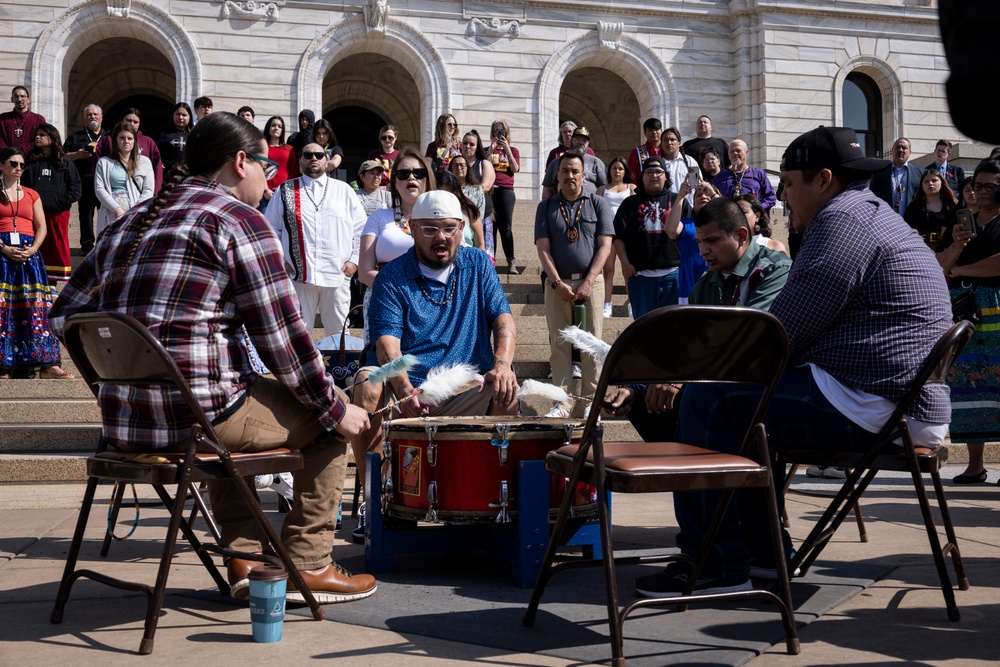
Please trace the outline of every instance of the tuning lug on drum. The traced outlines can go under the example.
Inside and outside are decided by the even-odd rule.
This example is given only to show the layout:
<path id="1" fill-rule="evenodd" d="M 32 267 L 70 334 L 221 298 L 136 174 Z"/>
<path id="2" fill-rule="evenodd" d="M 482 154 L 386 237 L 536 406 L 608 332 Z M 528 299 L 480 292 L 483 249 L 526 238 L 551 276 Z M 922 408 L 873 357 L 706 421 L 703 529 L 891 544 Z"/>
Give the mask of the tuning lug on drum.
<path id="1" fill-rule="evenodd" d="M 508 486 L 508 482 L 505 480 L 501 481 L 500 503 L 491 503 L 488 505 L 492 508 L 499 508 L 500 510 L 495 520 L 496 523 L 510 523 L 511 519 L 508 512 L 508 503 L 509 499 Z"/>

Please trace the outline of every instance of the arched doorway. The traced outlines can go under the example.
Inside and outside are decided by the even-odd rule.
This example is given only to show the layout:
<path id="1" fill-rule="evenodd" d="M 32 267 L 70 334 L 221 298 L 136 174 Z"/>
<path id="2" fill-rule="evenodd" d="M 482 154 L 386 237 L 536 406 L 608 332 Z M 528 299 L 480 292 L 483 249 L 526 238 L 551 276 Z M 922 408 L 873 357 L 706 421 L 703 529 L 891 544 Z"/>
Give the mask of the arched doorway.
<path id="1" fill-rule="evenodd" d="M 855 129 L 865 155 L 871 157 L 881 157 L 883 141 L 882 122 L 882 96 L 878 86 L 872 78 L 860 72 L 851 72 L 845 79 L 843 89 L 843 103 L 844 125 Z"/>
<path id="2" fill-rule="evenodd" d="M 609 70 L 596 67 L 581 67 L 571 71 L 564 79 L 559 96 L 559 121 L 572 120 L 578 125 L 586 127 L 590 133 L 592 149 L 606 165 L 615 155 L 627 156 L 629 150 L 640 142 L 642 121 L 638 100 L 635 92 L 621 76 Z"/>
<path id="3" fill-rule="evenodd" d="M 331 123 L 337 136 L 340 146 L 344 152 L 344 158 L 341 168 L 346 171 L 345 180 L 349 182 L 356 180 L 358 169 L 371 150 L 378 146 L 378 132 L 387 123 L 383 117 L 367 108 L 352 105 L 336 107 L 322 116 Z"/>
<path id="4" fill-rule="evenodd" d="M 378 147 L 378 132 L 383 125 L 392 124 L 397 128 L 397 148 L 412 146 L 423 152 L 420 111 L 422 99 L 415 80 L 406 67 L 395 59 L 374 52 L 363 52 L 351 55 L 336 62 L 324 76 L 322 100 L 323 117 L 330 121 L 344 151 L 347 180 L 354 180 L 358 167 L 370 151 Z"/>
<path id="5" fill-rule="evenodd" d="M 73 64 L 69 74 L 67 93 L 67 130 L 71 132 L 82 128 L 83 109 L 90 103 L 98 104 L 104 111 L 104 125 L 109 131 L 120 118 L 122 110 L 129 107 L 139 108 L 143 115 L 142 132 L 150 135 L 169 122 L 176 91 L 176 78 L 173 66 L 164 54 L 149 44 L 132 38 L 116 37 L 99 41 L 83 51 Z"/>

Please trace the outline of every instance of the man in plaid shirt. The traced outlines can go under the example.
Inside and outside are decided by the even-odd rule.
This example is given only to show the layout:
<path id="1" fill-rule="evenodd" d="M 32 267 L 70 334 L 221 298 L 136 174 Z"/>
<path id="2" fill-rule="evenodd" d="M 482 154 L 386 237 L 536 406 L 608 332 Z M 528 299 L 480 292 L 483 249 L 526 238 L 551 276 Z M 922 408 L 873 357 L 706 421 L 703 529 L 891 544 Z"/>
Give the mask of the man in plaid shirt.
<path id="1" fill-rule="evenodd" d="M 190 135 L 182 162 L 152 202 L 139 205 L 104 230 L 95 247 L 61 293 L 51 312 L 53 330 L 61 334 L 66 317 L 80 311 L 115 311 L 129 314 L 144 324 L 172 356 L 215 428 L 222 445 L 233 451 L 257 451 L 283 447 L 302 450 L 305 468 L 295 474 L 295 504 L 287 516 L 280 536 L 318 602 L 342 602 L 372 595 L 377 585 L 370 575 L 353 576 L 330 559 L 334 528 L 347 464 L 346 441 L 369 425 L 366 412 L 345 402 L 328 375 L 299 312 L 293 288 L 284 270 L 282 250 L 267 221 L 255 209 L 274 164 L 266 158 L 267 148 L 260 131 L 236 116 L 222 113 L 205 117 Z M 159 388 L 103 386 L 99 396 L 105 441 L 119 449 L 166 449 L 184 442 L 194 422 L 180 396 Z M 261 552 L 252 518 L 229 481 L 211 483 L 212 511 L 221 528 L 223 545 L 240 551 Z M 248 598 L 248 574 L 255 562 L 231 558 L 227 565 L 234 598 Z M 247 335 L 274 377 L 257 376 L 249 360 L 245 339 Z M 302 596 L 289 582 L 288 600 L 302 602 Z"/>
<path id="2" fill-rule="evenodd" d="M 769 309 L 787 329 L 790 347 L 789 364 L 779 384 L 766 419 L 772 449 L 789 447 L 864 450 L 869 447 L 909 386 L 930 350 L 952 324 L 949 294 L 937 259 L 913 229 L 867 186 L 870 175 L 888 167 L 888 161 L 865 158 L 853 129 L 821 126 L 795 139 L 785 152 L 781 175 L 785 199 L 792 207 L 792 225 L 805 236 L 784 288 Z M 751 573 L 764 577 L 775 566 L 762 492 L 743 492 L 735 496 L 694 590 L 716 592 L 749 589 Z M 737 451 L 761 392 L 735 385 L 691 385 L 684 391 L 676 440 L 732 454 Z M 943 385 L 927 385 L 907 413 L 915 442 L 934 446 L 944 438 L 951 415 L 947 388 Z M 676 542 L 682 552 L 696 559 L 707 527 L 722 493 L 675 493 L 675 512 L 681 529 Z M 678 594 L 687 583 L 688 566 L 674 563 L 663 572 L 638 579 L 635 586 L 641 594 L 663 597 Z M 773 471 L 780 500 L 783 470 Z M 786 557 L 792 553 L 790 540 L 785 533 Z"/>

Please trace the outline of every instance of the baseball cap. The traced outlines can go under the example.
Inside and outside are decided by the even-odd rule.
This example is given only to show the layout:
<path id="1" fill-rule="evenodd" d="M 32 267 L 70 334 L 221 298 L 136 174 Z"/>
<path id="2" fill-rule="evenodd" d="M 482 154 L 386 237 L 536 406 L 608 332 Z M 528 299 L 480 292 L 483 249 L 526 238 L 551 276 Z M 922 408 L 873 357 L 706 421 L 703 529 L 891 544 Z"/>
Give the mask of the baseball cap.
<path id="1" fill-rule="evenodd" d="M 384 171 L 383 167 L 378 161 L 374 160 L 366 160 L 361 164 L 359 168 L 358 173 L 360 175 L 368 171 L 373 169 L 377 169 L 380 171 Z"/>
<path id="2" fill-rule="evenodd" d="M 890 167 L 891 161 L 865 157 L 864 153 L 855 131 L 850 128 L 820 126 L 801 135 L 790 143 L 784 154 L 782 168 L 786 171 L 843 167 L 855 170 L 874 173 Z"/>
<path id="3" fill-rule="evenodd" d="M 590 137 L 590 132 L 586 127 L 580 126 L 575 129 L 572 136 L 581 136 L 585 137 L 589 139 Z"/>
<path id="4" fill-rule="evenodd" d="M 650 156 L 643 162 L 642 167 L 643 172 L 650 168 L 659 168 L 667 172 L 667 166 L 665 161 L 662 157 L 654 156 Z"/>
<path id="5" fill-rule="evenodd" d="M 458 199 L 452 193 L 444 191 L 431 191 L 420 195 L 414 205 L 412 212 L 411 219 L 417 220 L 428 219 L 432 220 L 439 219 L 463 219 L 463 213 Z"/>

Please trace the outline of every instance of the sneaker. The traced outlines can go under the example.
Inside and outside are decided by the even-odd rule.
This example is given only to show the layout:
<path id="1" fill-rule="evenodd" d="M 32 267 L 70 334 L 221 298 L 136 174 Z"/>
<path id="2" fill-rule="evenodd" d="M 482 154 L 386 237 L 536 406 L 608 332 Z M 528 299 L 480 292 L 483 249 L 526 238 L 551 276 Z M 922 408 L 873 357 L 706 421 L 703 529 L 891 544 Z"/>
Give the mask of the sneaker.
<path id="1" fill-rule="evenodd" d="M 314 570 L 300 570 L 299 572 L 314 597 L 319 604 L 339 603 L 362 599 L 371 595 L 377 590 L 377 583 L 371 575 L 365 574 L 353 575 L 337 563 L 332 563 L 324 567 Z M 302 594 L 298 592 L 293 582 L 289 579 L 287 587 L 286 601 L 303 603 L 305 600 Z"/>
<path id="2" fill-rule="evenodd" d="M 777 572 L 773 557 L 769 556 L 761 558 L 750 555 L 750 577 L 754 579 L 772 580 L 777 580 Z M 793 572 L 789 570 L 789 576 L 794 577 L 799 575 L 800 571 L 798 569 Z M 794 557 L 796 552 L 794 548 L 789 556 L 789 563 Z"/>
<path id="3" fill-rule="evenodd" d="M 582 372 L 580 364 L 574 363 L 572 366 L 572 377 L 576 379 L 582 378 Z"/>
<path id="4" fill-rule="evenodd" d="M 607 319 L 612 317 L 613 306 L 611 302 L 605 302 L 603 310 L 603 317 Z"/>
<path id="5" fill-rule="evenodd" d="M 255 484 L 255 488 L 258 490 L 264 490 L 270 488 L 274 482 L 274 475 L 270 474 L 265 475 L 256 475 L 254 480 Z"/>
<path id="6" fill-rule="evenodd" d="M 823 477 L 829 479 L 846 479 L 846 475 L 845 471 L 843 467 L 826 467 L 823 472 Z"/>
<path id="7" fill-rule="evenodd" d="M 668 598 L 682 595 L 687 585 L 690 574 L 690 564 L 677 562 L 669 564 L 663 571 L 656 574 L 637 578 L 635 584 L 636 591 L 642 596 L 657 598 Z M 702 573 L 694 588 L 694 593 L 723 593 L 750 590 L 754 589 L 749 578 L 742 580 L 726 580 L 710 577 Z"/>
<path id="8" fill-rule="evenodd" d="M 567 418 L 571 415 L 567 410 L 559 406 L 554 406 L 543 416 L 547 417 L 558 418 Z"/>
<path id="9" fill-rule="evenodd" d="M 510 260 L 508 264 L 508 273 L 511 275 L 519 275 L 519 271 L 515 265 L 515 260 Z"/>
<path id="10" fill-rule="evenodd" d="M 825 466 L 809 466 L 806 470 L 806 475 L 810 477 L 819 478 L 824 477 Z"/>
<path id="11" fill-rule="evenodd" d="M 357 544 L 364 544 L 366 540 L 366 504 L 362 502 L 359 506 L 358 515 L 358 522 L 352 533 L 352 540 Z"/>

